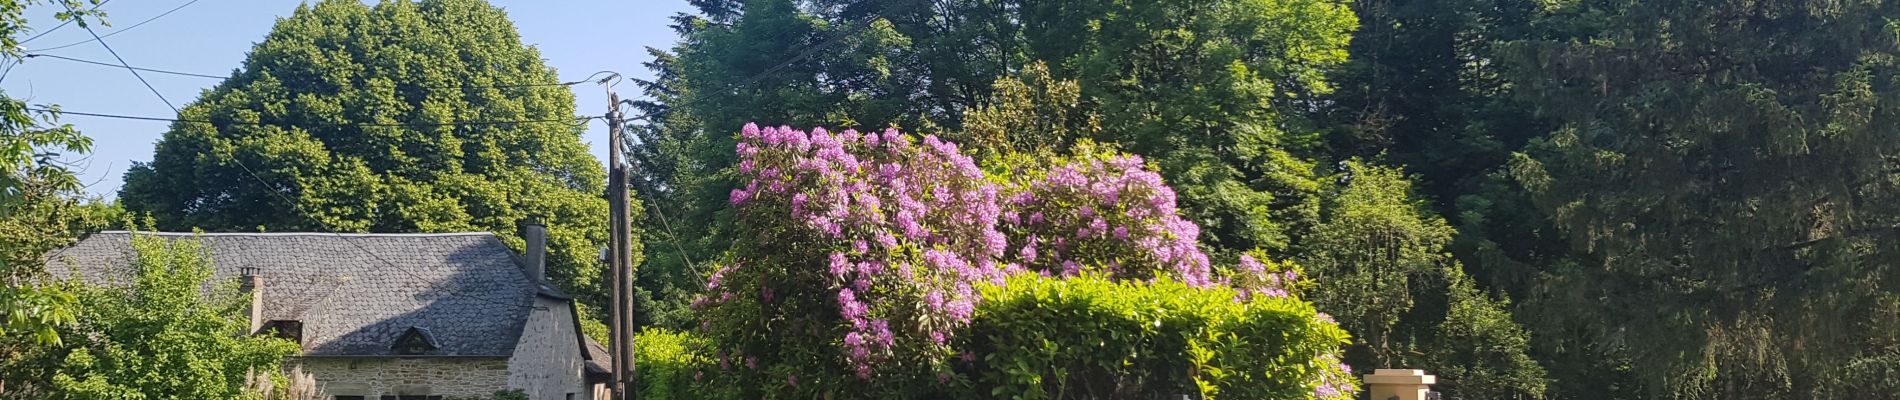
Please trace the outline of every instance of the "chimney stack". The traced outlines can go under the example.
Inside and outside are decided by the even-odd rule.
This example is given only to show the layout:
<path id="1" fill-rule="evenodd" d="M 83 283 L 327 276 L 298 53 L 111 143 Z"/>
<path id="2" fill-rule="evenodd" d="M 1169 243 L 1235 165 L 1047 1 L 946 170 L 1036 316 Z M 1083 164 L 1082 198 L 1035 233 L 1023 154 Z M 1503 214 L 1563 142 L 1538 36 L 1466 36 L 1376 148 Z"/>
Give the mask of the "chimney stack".
<path id="1" fill-rule="evenodd" d="M 239 290 L 250 297 L 250 303 L 248 307 L 249 321 L 249 332 L 256 333 L 261 329 L 263 322 L 263 298 L 262 281 L 257 267 L 240 267 Z"/>
<path id="2" fill-rule="evenodd" d="M 524 259 L 528 275 L 534 283 L 541 284 L 547 281 L 545 264 L 547 240 L 546 227 L 539 220 L 531 218 L 522 223 L 522 236 L 526 243 Z"/>

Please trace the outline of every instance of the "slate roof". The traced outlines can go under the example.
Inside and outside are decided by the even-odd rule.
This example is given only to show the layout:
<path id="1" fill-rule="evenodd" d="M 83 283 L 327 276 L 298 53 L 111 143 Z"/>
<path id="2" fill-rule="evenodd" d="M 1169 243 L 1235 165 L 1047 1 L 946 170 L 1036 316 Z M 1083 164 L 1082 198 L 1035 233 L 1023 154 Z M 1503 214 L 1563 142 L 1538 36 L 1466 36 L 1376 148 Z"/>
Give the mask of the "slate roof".
<path id="1" fill-rule="evenodd" d="M 243 269 L 255 268 L 261 278 L 264 320 L 294 320 L 303 322 L 303 356 L 391 356 L 394 340 L 413 327 L 427 330 L 441 347 L 427 355 L 454 356 L 511 356 L 524 327 L 536 294 L 559 295 L 532 283 L 513 252 L 491 233 L 399 234 L 258 233 L 213 233 L 200 236 L 216 267 L 215 279 L 236 279 Z M 90 284 L 126 283 L 131 275 L 131 233 L 102 231 L 50 256 L 48 269 L 62 276 L 75 270 Z M 192 237 L 190 233 L 157 233 L 171 239 Z"/>

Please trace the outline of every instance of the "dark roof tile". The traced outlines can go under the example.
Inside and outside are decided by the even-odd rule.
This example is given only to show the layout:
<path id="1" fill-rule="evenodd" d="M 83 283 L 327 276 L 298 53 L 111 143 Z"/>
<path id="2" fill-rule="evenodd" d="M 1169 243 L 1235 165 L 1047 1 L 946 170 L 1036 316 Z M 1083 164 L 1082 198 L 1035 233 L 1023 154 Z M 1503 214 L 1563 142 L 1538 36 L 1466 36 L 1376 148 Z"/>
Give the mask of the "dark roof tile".
<path id="1" fill-rule="evenodd" d="M 295 320 L 304 323 L 304 356 L 392 356 L 391 344 L 411 327 L 427 327 L 442 347 L 432 354 L 468 356 L 507 356 L 513 353 L 537 291 L 518 264 L 514 253 L 491 233 L 410 234 L 220 233 L 200 236 L 215 261 L 215 279 L 236 279 L 241 269 L 256 268 L 263 284 L 264 320 Z M 104 232 L 88 236 L 70 248 L 55 252 L 48 269 L 59 273 L 76 269 L 89 283 L 124 282 L 130 275 L 130 233 Z M 192 234 L 158 233 L 169 238 L 189 238 Z"/>

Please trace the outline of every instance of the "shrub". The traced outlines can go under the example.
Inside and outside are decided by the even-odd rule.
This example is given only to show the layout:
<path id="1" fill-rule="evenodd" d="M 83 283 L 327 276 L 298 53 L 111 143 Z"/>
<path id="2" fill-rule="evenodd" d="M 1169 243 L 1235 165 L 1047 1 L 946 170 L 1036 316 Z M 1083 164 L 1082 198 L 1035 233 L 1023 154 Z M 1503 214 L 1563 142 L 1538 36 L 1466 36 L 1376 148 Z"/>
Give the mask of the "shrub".
<path id="1" fill-rule="evenodd" d="M 677 400 L 707 398 L 711 397 L 697 392 L 696 382 L 704 379 L 702 370 L 708 363 L 708 359 L 696 351 L 704 347 L 703 341 L 687 333 L 670 331 L 662 329 L 647 329 L 637 334 L 634 341 L 637 347 L 635 354 L 636 378 L 638 398 L 649 400 Z"/>
<path id="2" fill-rule="evenodd" d="M 1077 156 L 1044 165 L 1057 165 L 1044 171 L 1032 170 L 1004 178 L 1013 180 L 1002 224 L 1016 247 L 1004 256 L 1013 262 L 1048 275 L 1073 276 L 1083 273 L 1101 274 L 1117 279 L 1151 279 L 1167 275 L 1197 288 L 1213 285 L 1209 258 L 1198 246 L 1200 227 L 1178 216 L 1174 191 L 1164 184 L 1159 173 L 1145 168 L 1141 157 L 1095 151 L 1093 144 L 1083 142 Z"/>
<path id="3" fill-rule="evenodd" d="M 1005 285 L 986 285 L 980 290 L 983 300 L 964 339 L 971 362 L 963 370 L 971 397 L 1039 399 L 1134 398 L 1172 398 L 1187 393 L 1199 398 L 1288 399 L 1310 398 L 1349 398 L 1356 382 L 1335 356 L 1348 335 L 1307 303 L 1290 297 L 1258 297 L 1237 303 L 1238 291 L 1225 288 L 1202 288 L 1166 279 L 1150 283 L 1105 280 L 1093 277 L 1055 279 L 1025 275 L 1009 279 Z"/>
<path id="4" fill-rule="evenodd" d="M 706 293 L 693 304 L 703 318 L 701 331 L 719 347 L 710 354 L 721 386 L 744 388 L 748 399 L 756 392 L 806 397 L 838 396 L 907 397 L 932 389 L 933 378 L 948 371 L 949 342 L 974 311 L 976 282 L 1000 282 L 1013 267 L 996 263 L 1008 242 L 997 229 L 999 189 L 954 145 L 926 135 L 920 145 L 894 129 L 878 133 L 802 131 L 748 125 L 740 135 L 738 172 L 744 185 L 730 194 L 741 224 L 727 262 L 710 274 Z"/>
<path id="5" fill-rule="evenodd" d="M 1272 299 L 1302 306 L 1290 293 L 1291 265 L 1264 263 L 1246 256 L 1227 278 L 1215 278 L 1210 260 L 1198 245 L 1199 227 L 1179 217 L 1172 192 L 1139 158 L 1085 149 L 1081 155 L 995 175 L 987 174 L 953 144 L 928 135 L 917 141 L 892 129 L 878 133 L 803 131 L 747 125 L 735 148 L 740 160 L 734 170 L 743 185 L 729 196 L 739 222 L 731 251 L 708 278 L 706 292 L 694 302 L 707 343 L 705 365 L 694 374 L 720 393 L 695 393 L 703 397 L 910 398 L 947 395 L 944 388 L 953 378 L 968 387 L 970 375 L 957 375 L 957 356 L 1018 348 L 978 350 L 956 346 L 983 299 L 977 286 L 1002 287 L 1015 275 L 1150 282 L 1221 305 L 1197 301 L 1155 303 L 1154 313 L 1179 319 L 1187 333 L 1242 332 L 1282 337 L 1277 325 L 1248 330 L 1258 303 Z M 1203 339 L 1166 336 L 1123 338 L 1163 344 L 1130 343 L 1147 351 L 1132 390 L 1263 393 L 1342 387 L 1320 381 L 1318 371 L 1337 370 L 1313 354 L 1328 354 L 1337 343 L 1295 340 L 1255 350 L 1291 351 L 1267 362 L 1224 364 L 1238 356 L 1192 358 L 1265 338 L 1208 336 Z M 1018 328 L 1039 318 L 1063 316 L 1030 314 L 1011 319 Z M 1060 327 L 1073 321 L 1053 320 L 1042 323 Z M 1304 324 L 1313 325 L 1310 306 Z"/>

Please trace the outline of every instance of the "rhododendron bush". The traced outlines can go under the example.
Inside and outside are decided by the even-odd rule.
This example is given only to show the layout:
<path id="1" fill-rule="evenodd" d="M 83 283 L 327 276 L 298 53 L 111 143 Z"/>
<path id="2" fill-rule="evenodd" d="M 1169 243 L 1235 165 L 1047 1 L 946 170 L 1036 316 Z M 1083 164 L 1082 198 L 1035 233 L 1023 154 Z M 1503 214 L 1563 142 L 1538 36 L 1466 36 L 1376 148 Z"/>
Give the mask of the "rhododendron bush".
<path id="1" fill-rule="evenodd" d="M 992 177 L 953 144 L 928 135 L 918 140 L 895 130 L 869 132 L 747 127 L 740 134 L 736 172 L 741 186 L 730 193 L 739 226 L 728 258 L 708 277 L 708 290 L 692 304 L 702 321 L 699 332 L 713 344 L 704 381 L 750 394 L 796 397 L 876 397 L 941 395 L 957 387 L 971 395 L 990 396 L 990 390 L 970 387 L 987 355 L 972 353 L 965 332 L 983 303 L 980 293 L 1008 285 L 1013 276 L 1043 275 L 1056 282 L 1072 276 L 1141 286 L 1169 281 L 1192 290 L 1218 290 L 1243 309 L 1258 301 L 1298 302 L 1287 291 L 1295 272 L 1248 256 L 1221 278 L 1198 244 L 1198 227 L 1176 215 L 1174 192 L 1137 157 L 1088 152 L 1073 159 L 1053 160 L 1053 167 Z M 1344 337 L 1323 337 L 1325 351 L 1306 355 L 1300 389 L 1343 397 L 1337 377 L 1326 383 L 1318 371 L 1341 371 L 1336 362 L 1324 362 Z M 1306 319 L 1335 333 L 1339 330 L 1309 315 Z"/>

